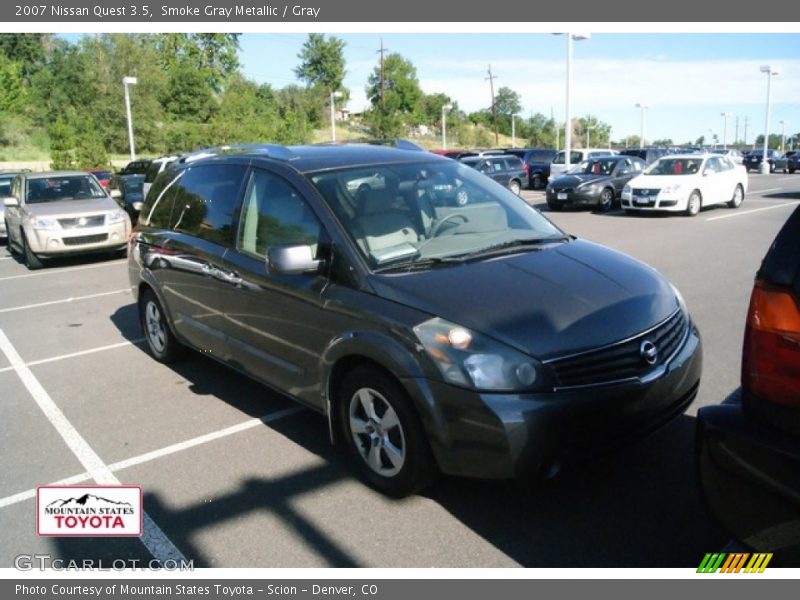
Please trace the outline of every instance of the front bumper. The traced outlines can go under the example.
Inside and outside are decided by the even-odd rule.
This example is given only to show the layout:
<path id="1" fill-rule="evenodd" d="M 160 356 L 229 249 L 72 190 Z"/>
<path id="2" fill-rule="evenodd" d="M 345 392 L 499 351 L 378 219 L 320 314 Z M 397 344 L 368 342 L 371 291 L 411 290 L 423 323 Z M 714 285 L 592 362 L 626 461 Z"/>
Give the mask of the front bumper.
<path id="1" fill-rule="evenodd" d="M 687 210 L 689 193 L 669 193 L 659 192 L 655 197 L 651 196 L 645 201 L 629 192 L 623 192 L 621 196 L 621 207 L 626 210 L 655 211 L 667 211 L 682 212 Z"/>
<path id="2" fill-rule="evenodd" d="M 410 387 L 416 401 L 433 408 L 423 420 L 440 469 L 448 474 L 489 479 L 529 478 L 544 474 L 560 466 L 637 439 L 679 416 L 696 396 L 702 369 L 702 351 L 700 336 L 693 327 L 681 349 L 667 366 L 661 376 L 647 383 L 633 382 L 603 385 L 540 394 L 491 394 L 472 392 L 436 381 L 426 380 Z"/>
<path id="3" fill-rule="evenodd" d="M 558 191 L 557 189 L 549 188 L 546 191 L 546 198 L 548 205 L 565 206 L 597 206 L 600 201 L 600 193 L 603 188 L 601 187 L 596 190 L 572 189 Z M 565 193 L 566 197 L 563 197 Z"/>
<path id="4" fill-rule="evenodd" d="M 87 253 L 119 249 L 126 246 L 131 230 L 130 218 L 126 215 L 125 219 L 118 223 L 94 227 L 87 227 L 72 229 L 41 230 L 26 226 L 25 233 L 28 245 L 33 253 L 40 256 L 54 256 L 70 254 Z"/>
<path id="5" fill-rule="evenodd" d="M 706 508 L 737 541 L 758 552 L 774 552 L 776 561 L 787 566 L 800 564 L 800 437 L 753 420 L 743 411 L 740 401 L 716 406 L 704 407 L 698 412 L 695 457 L 699 487 Z"/>

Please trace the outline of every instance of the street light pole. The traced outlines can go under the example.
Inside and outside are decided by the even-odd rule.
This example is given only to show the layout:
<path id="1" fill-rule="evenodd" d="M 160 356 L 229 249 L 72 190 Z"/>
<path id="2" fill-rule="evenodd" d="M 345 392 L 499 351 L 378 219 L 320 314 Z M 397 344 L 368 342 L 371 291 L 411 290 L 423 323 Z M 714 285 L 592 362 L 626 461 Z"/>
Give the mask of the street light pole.
<path id="1" fill-rule="evenodd" d="M 781 153 L 783 153 L 785 148 L 785 122 L 786 121 L 782 120 L 779 122 L 781 126 L 781 150 L 780 148 Z"/>
<path id="2" fill-rule="evenodd" d="M 768 140 L 769 132 L 770 110 L 771 77 L 779 74 L 778 70 L 770 65 L 764 65 L 760 67 L 760 71 L 767 74 L 767 92 L 766 105 L 765 128 L 763 144 L 763 152 L 760 170 L 761 174 L 768 174 L 770 170 L 768 159 Z"/>
<path id="3" fill-rule="evenodd" d="M 639 102 L 634 105 L 640 109 L 640 147 L 645 148 L 644 131 L 644 111 L 650 107 L 643 103 Z"/>
<path id="4" fill-rule="evenodd" d="M 515 116 L 512 112 L 511 117 L 511 121 L 512 129 L 511 127 L 512 135 L 512 148 L 516 148 L 515 124 Z"/>
<path id="5" fill-rule="evenodd" d="M 124 96 L 126 108 L 128 133 L 129 138 L 130 156 L 131 161 L 135 161 L 135 150 L 133 133 L 131 108 L 130 104 L 129 85 L 136 85 L 138 81 L 136 77 L 123 77 Z"/>
<path id="6" fill-rule="evenodd" d="M 332 91 L 330 95 L 330 109 L 331 131 L 331 141 L 334 142 L 336 141 L 336 135 L 335 112 L 335 98 L 342 97 L 342 93 L 338 91 Z"/>
<path id="7" fill-rule="evenodd" d="M 441 121 L 442 123 L 442 146 L 443 150 L 447 150 L 446 133 L 446 112 L 453 108 L 451 104 L 443 104 L 442 107 Z"/>
<path id="8" fill-rule="evenodd" d="M 572 40 L 578 41 L 588 39 L 591 34 L 580 34 L 566 33 L 567 43 L 567 63 L 566 86 L 566 104 L 565 127 L 565 168 L 569 172 L 571 164 L 570 164 L 572 144 L 571 133 L 571 93 L 572 71 Z"/>
<path id="9" fill-rule="evenodd" d="M 723 149 L 727 149 L 727 119 L 730 117 L 735 116 L 731 113 L 727 112 L 722 112 L 721 115 L 724 120 L 723 135 Z"/>

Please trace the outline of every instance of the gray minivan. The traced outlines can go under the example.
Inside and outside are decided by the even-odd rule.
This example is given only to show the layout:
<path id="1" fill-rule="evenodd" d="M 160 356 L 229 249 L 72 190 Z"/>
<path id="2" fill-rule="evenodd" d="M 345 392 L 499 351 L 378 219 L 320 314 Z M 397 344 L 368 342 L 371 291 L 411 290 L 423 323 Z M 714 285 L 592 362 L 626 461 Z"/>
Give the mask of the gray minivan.
<path id="1" fill-rule="evenodd" d="M 314 409 L 327 418 L 332 442 L 346 445 L 360 474 L 371 486 L 394 497 L 409 494 L 431 483 L 438 473 L 493 479 L 549 477 L 576 459 L 631 440 L 679 416 L 697 394 L 702 365 L 700 336 L 678 291 L 654 269 L 626 255 L 567 234 L 509 190 L 462 163 L 425 152 L 361 144 L 286 147 L 265 145 L 226 149 L 196 161 L 175 161 L 158 177 L 148 195 L 130 244 L 129 276 L 149 350 L 158 361 L 174 361 L 186 347 L 197 349 Z"/>

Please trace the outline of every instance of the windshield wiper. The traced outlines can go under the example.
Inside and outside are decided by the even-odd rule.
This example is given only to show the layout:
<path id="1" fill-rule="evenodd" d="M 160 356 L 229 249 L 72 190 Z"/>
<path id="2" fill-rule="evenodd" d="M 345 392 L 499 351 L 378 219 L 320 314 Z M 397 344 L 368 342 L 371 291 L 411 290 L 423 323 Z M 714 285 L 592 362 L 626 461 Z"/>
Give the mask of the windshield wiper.
<path id="1" fill-rule="evenodd" d="M 470 260 L 476 258 L 523 251 L 527 248 L 532 249 L 542 245 L 552 243 L 567 242 L 574 238 L 566 236 L 560 236 L 543 238 L 521 239 L 517 239 L 491 245 L 465 254 L 459 255 L 454 258 L 460 261 Z"/>
<path id="2" fill-rule="evenodd" d="M 410 261 L 405 261 L 376 268 L 372 271 L 376 273 L 392 271 L 401 271 L 399 270 L 409 271 L 417 269 L 423 269 L 441 265 L 459 263 L 463 261 L 458 257 L 426 257 L 418 256 Z"/>

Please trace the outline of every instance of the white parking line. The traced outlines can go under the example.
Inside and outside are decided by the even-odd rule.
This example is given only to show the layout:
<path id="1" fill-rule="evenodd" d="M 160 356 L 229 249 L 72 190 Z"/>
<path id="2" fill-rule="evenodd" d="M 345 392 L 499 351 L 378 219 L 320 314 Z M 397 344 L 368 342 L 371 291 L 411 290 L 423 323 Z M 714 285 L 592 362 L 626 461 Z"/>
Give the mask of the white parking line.
<path id="1" fill-rule="evenodd" d="M 89 299 L 112 295 L 131 291 L 129 287 L 124 289 L 114 290 L 114 291 L 69 298 L 39 303 L 6 308 L 0 309 L 0 313 L 12 312 L 22 310 L 64 303 L 70 303 L 74 301 Z"/>
<path id="2" fill-rule="evenodd" d="M 136 338 L 136 339 L 108 345 L 56 356 L 29 362 L 25 364 L 28 367 L 40 365 L 75 357 L 83 356 L 104 351 L 132 345 L 137 345 L 144 342 L 146 338 Z M 12 366 L 8 367 L 0 368 L 0 373 L 14 370 Z"/>
<path id="3" fill-rule="evenodd" d="M 759 195 L 783 190 L 783 188 L 768 188 L 770 189 L 758 190 L 749 190 L 749 194 L 752 196 L 753 195 Z"/>
<path id="4" fill-rule="evenodd" d="M 108 484 L 119 485 L 120 481 L 71 424 L 24 362 L 3 331 L 0 328 L 0 348 L 36 403 L 76 457 L 95 481 L 99 484 Z M 185 561 L 185 557 L 143 510 L 144 528 L 140 539 L 152 556 L 163 563 L 168 560 Z"/>
<path id="5" fill-rule="evenodd" d="M 788 202 L 760 208 L 743 211 L 738 212 L 721 216 L 707 218 L 706 221 L 712 221 L 742 216 L 753 213 L 788 206 L 794 206 L 800 203 L 800 201 L 795 201 L 793 202 Z"/>
<path id="6" fill-rule="evenodd" d="M 110 471 L 115 472 L 155 460 L 185 450 L 245 431 L 261 425 L 276 421 L 306 410 L 301 406 L 296 406 L 266 414 L 259 418 L 254 418 L 232 426 L 171 445 L 108 465 Z M 36 489 L 34 488 L 0 499 L 0 509 L 35 497 Z M 74 485 L 88 480 L 92 477 L 87 471 L 80 474 L 55 482 L 49 485 Z"/>
<path id="7" fill-rule="evenodd" d="M 120 264 L 127 261 L 127 259 L 120 259 L 96 264 L 72 267 L 68 267 L 57 269 L 48 269 L 31 273 L 2 277 L 0 277 L 0 281 L 42 276 L 58 274 L 66 272 L 71 272 L 83 270 L 99 268 L 116 265 Z"/>

